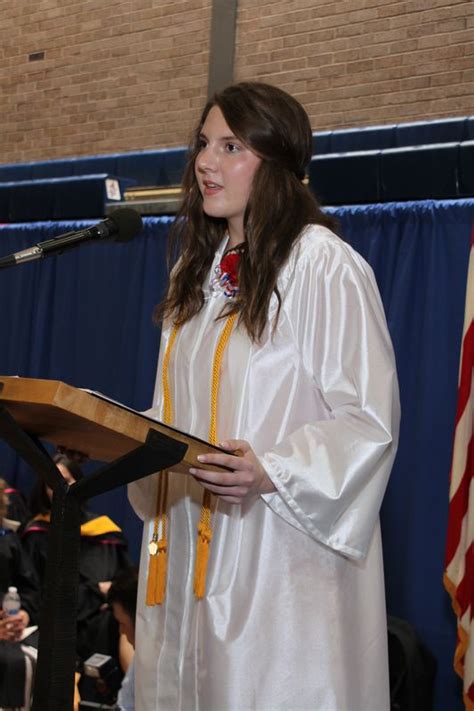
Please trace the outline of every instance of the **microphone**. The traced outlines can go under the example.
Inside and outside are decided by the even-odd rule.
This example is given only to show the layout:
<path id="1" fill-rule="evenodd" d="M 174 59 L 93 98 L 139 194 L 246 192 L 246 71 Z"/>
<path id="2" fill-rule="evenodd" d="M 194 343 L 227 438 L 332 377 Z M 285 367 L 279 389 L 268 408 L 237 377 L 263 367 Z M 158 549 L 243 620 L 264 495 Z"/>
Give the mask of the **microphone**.
<path id="1" fill-rule="evenodd" d="M 125 242 L 134 238 L 142 230 L 142 219 L 139 213 L 132 208 L 124 207 L 114 211 L 106 219 L 91 227 L 82 230 L 66 233 L 57 237 L 38 243 L 31 247 L 4 257 L 0 259 L 0 269 L 20 264 L 49 256 L 53 254 L 61 254 L 68 249 L 89 241 L 107 239 L 118 242 Z"/>

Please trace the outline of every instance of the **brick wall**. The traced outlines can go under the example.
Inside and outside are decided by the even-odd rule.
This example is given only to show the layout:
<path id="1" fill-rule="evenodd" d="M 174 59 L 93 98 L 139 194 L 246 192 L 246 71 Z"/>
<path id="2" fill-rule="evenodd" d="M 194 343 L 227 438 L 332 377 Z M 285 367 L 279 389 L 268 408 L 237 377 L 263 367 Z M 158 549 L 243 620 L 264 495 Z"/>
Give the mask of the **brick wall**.
<path id="1" fill-rule="evenodd" d="M 0 163 L 186 144 L 190 130 L 206 97 L 211 0 L 74 0 L 0 1 L 0 85 L 3 105 L 0 114 Z M 300 99 L 308 110 L 315 130 L 469 114 L 474 114 L 474 2 L 470 0 L 337 0 L 238 0 L 235 79 L 259 79 L 280 85 Z M 29 55 L 44 51 L 44 60 L 29 61 Z"/>
<path id="2" fill-rule="evenodd" d="M 0 25 L 2 32 L 0 51 L 0 84 L 2 99 L 0 114 L 0 162 L 119 151 L 170 145 L 187 141 L 195 115 L 205 100 L 207 91 L 208 53 L 211 0 L 73 0 L 0 0 Z M 43 60 L 30 62 L 27 55 L 42 51 L 46 54 Z"/>
<path id="3" fill-rule="evenodd" d="M 408 121 L 474 113 L 474 2 L 470 0 L 341 0 L 288 0 L 269 1 L 239 0 L 239 17 L 236 74 L 238 78 L 257 78 L 274 83 L 292 92 L 305 106 L 316 129 Z"/>

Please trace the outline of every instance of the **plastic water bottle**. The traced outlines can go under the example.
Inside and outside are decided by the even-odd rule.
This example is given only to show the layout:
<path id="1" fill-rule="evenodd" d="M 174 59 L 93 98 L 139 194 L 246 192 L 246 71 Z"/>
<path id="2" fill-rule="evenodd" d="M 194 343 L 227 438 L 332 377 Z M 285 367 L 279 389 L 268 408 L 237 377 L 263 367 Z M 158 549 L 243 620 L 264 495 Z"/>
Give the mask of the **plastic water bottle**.
<path id="1" fill-rule="evenodd" d="M 2 608 L 5 614 L 11 616 L 15 615 L 20 611 L 21 605 L 21 601 L 16 587 L 10 586 L 8 590 L 3 599 Z"/>

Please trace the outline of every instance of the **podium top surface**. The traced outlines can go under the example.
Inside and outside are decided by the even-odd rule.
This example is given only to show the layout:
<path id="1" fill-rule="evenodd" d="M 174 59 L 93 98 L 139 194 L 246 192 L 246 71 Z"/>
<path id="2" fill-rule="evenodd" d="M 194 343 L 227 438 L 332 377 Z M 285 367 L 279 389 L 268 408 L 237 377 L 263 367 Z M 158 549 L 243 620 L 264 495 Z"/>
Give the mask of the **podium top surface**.
<path id="1" fill-rule="evenodd" d="M 109 462 L 121 457 L 144 443 L 151 428 L 189 446 L 183 462 L 173 467 L 174 471 L 188 471 L 189 467 L 197 464 L 196 456 L 201 453 L 220 451 L 218 447 L 159 422 L 110 400 L 99 394 L 79 389 L 60 381 L 7 376 L 0 376 L 0 400 L 17 422 L 25 431 L 57 446 L 61 446 L 84 453 L 91 459 Z"/>

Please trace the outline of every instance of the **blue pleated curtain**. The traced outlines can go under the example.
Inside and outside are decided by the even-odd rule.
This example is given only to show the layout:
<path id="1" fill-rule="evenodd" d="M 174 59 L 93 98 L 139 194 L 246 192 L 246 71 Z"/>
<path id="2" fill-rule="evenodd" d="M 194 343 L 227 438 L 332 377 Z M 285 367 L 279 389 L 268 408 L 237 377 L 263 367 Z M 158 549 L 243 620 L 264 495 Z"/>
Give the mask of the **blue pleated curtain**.
<path id="1" fill-rule="evenodd" d="M 474 199 L 346 207 L 335 210 L 345 239 L 365 257 L 375 271 L 396 353 L 401 393 L 402 419 L 399 451 L 383 506 L 382 519 L 388 612 L 408 620 L 437 658 L 438 668 L 435 695 L 435 711 L 462 709 L 459 683 L 451 667 L 455 640 L 455 621 L 442 581 L 448 502 L 449 475 L 470 236 L 474 218 Z M 166 287 L 166 238 L 171 218 L 146 218 L 144 232 L 130 244 L 90 244 L 60 257 L 0 271 L 0 373 L 63 380 L 76 386 L 98 390 L 139 410 L 149 408 L 153 390 L 160 332 L 152 323 L 152 311 Z M 0 257 L 37 242 L 87 224 L 85 223 L 35 223 L 0 227 Z M 91 509 L 111 515 L 125 530 L 133 554 L 138 561 L 140 523 L 128 505 L 125 490 L 119 489 L 92 500 Z M 0 473 L 12 484 L 28 491 L 34 476 L 3 444 L 0 448 Z"/>

